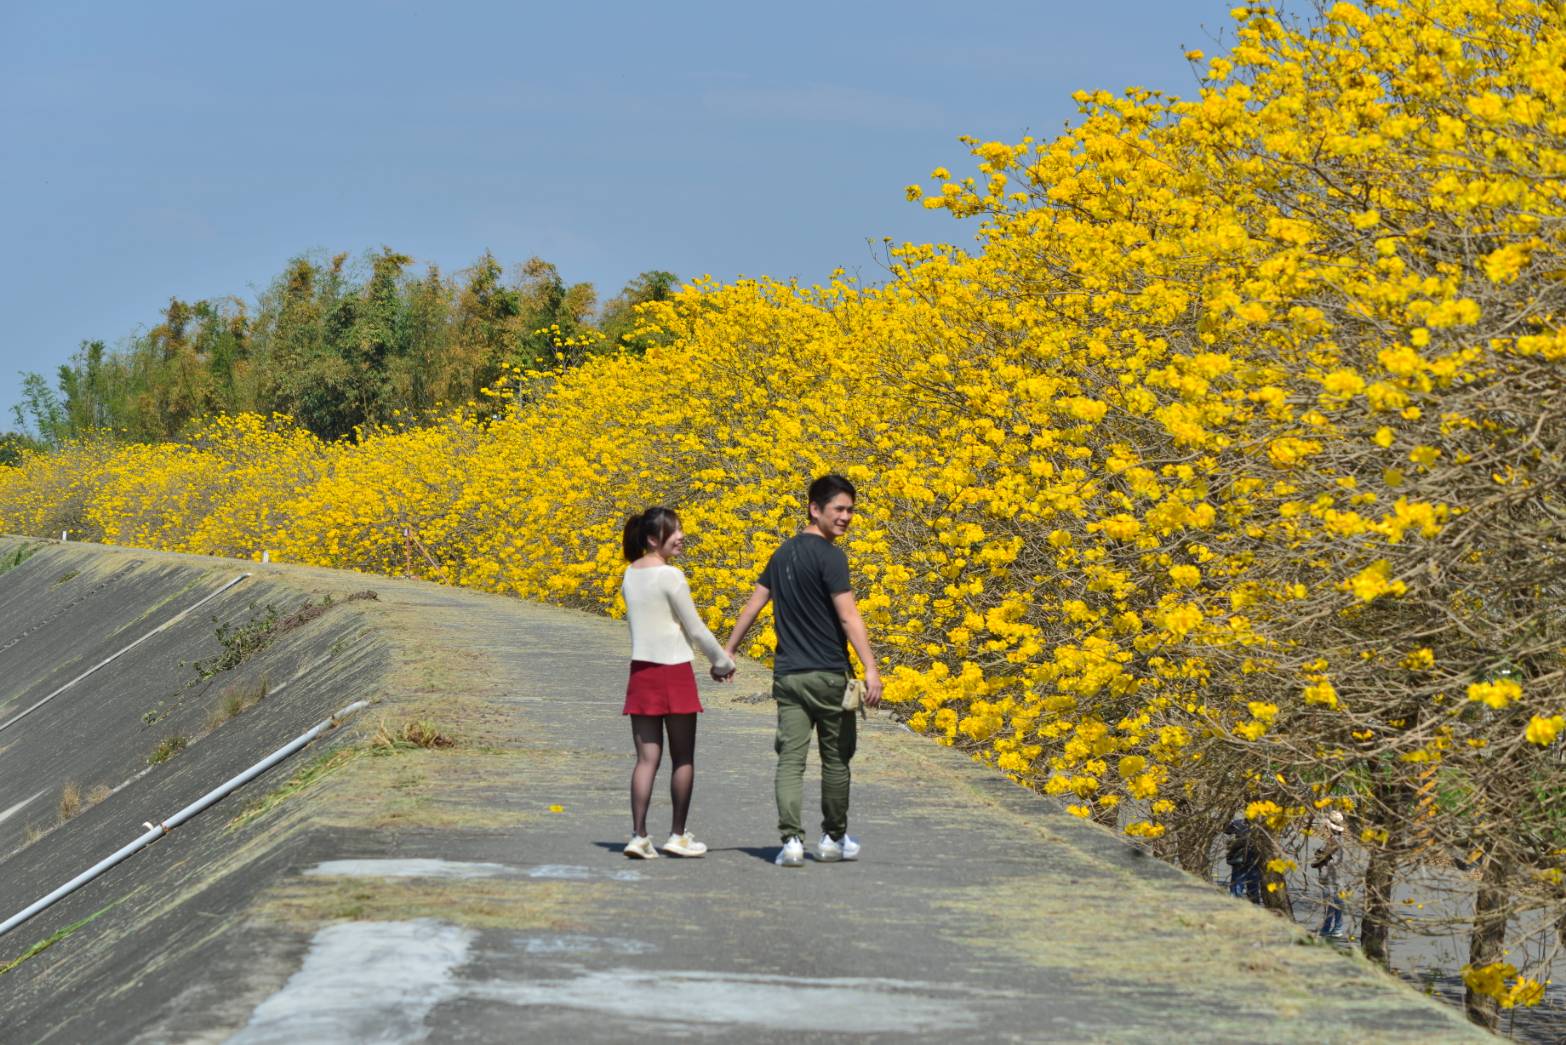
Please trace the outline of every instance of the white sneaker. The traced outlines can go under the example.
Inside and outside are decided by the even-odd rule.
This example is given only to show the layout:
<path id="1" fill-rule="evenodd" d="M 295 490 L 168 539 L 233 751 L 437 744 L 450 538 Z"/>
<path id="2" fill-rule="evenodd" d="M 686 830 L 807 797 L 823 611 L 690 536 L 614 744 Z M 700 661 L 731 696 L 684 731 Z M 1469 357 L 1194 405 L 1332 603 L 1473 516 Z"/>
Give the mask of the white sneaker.
<path id="1" fill-rule="evenodd" d="M 639 859 L 656 859 L 659 855 L 648 836 L 633 836 L 629 843 L 625 846 L 623 851 L 627 857 Z"/>
<path id="2" fill-rule="evenodd" d="M 823 834 L 817 843 L 817 859 L 821 862 L 852 861 L 858 858 L 861 846 L 854 839 L 846 835 L 840 840 L 833 840 L 830 835 Z"/>
<path id="3" fill-rule="evenodd" d="M 775 858 L 775 865 L 782 867 L 802 867 L 804 863 L 804 849 L 803 840 L 796 836 L 787 839 Z"/>
<path id="4" fill-rule="evenodd" d="M 694 839 L 689 830 L 679 835 L 671 834 L 668 839 L 661 848 L 666 853 L 685 858 L 700 858 L 707 852 L 707 845 Z"/>

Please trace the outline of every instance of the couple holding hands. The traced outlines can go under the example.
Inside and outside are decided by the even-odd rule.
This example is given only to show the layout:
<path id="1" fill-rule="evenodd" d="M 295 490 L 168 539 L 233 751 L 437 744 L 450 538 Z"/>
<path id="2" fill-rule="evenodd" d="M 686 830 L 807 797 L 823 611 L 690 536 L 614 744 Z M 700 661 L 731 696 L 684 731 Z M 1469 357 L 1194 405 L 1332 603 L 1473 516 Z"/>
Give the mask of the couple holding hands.
<path id="1" fill-rule="evenodd" d="M 688 831 L 687 818 L 693 785 L 696 720 L 702 709 L 691 664 L 695 642 L 710 661 L 715 680 L 732 680 L 738 645 L 767 602 L 773 602 L 776 639 L 773 692 L 778 714 L 775 746 L 778 757 L 775 786 L 782 846 L 775 863 L 790 868 L 804 865 L 804 844 L 801 811 L 805 760 L 812 734 L 817 736 L 821 759 L 823 824 L 816 857 L 823 862 L 857 859 L 860 847 L 847 833 L 851 762 L 857 739 L 855 713 L 843 709 L 844 690 L 853 673 L 846 648 L 851 644 L 866 672 L 864 705 L 877 706 L 882 688 L 876 660 L 852 593 L 846 556 L 835 542 L 847 532 L 854 515 L 855 489 L 845 477 L 831 474 L 814 480 L 808 491 L 808 526 L 774 551 L 724 646 L 720 646 L 695 609 L 684 574 L 670 563 L 683 550 L 684 534 L 674 510 L 656 506 L 628 520 L 622 544 L 628 563 L 622 586 L 632 643 L 632 660 L 623 714 L 630 715 L 637 758 L 631 777 L 632 839 L 623 850 L 628 857 L 646 859 L 659 856 L 646 829 L 646 817 L 666 736 L 672 763 L 672 830 L 662 852 L 683 857 L 701 857 L 708 849 Z"/>

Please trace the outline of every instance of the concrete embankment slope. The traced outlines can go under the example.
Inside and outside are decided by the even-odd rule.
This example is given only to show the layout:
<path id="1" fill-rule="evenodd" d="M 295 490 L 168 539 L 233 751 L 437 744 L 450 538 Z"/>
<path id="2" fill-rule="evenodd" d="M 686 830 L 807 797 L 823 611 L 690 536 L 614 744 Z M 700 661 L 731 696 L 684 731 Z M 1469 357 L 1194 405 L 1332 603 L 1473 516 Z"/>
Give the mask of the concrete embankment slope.
<path id="1" fill-rule="evenodd" d="M 4 919 L 341 707 L 361 698 L 374 704 L 319 741 L 0 940 L 0 1042 L 619 1040 L 688 1035 L 786 1041 L 837 1036 L 1028 1041 L 1444 1041 L 1482 1038 L 1456 1015 L 1352 957 L 1307 942 L 1298 930 L 1155 861 L 954 753 L 878 719 L 864 732 L 855 766 L 853 830 L 866 845 L 861 862 L 775 869 L 767 675 L 750 665 L 734 687 L 705 687 L 692 828 L 714 848 L 704 861 L 623 859 L 630 746 L 619 707 L 626 643 L 620 623 L 416 582 L 80 545 L 0 539 L 0 685 L 0 919 Z M 654 799 L 654 832 L 667 827 L 667 797 Z M 209 601 L 127 650 L 128 646 L 210 595 Z"/>

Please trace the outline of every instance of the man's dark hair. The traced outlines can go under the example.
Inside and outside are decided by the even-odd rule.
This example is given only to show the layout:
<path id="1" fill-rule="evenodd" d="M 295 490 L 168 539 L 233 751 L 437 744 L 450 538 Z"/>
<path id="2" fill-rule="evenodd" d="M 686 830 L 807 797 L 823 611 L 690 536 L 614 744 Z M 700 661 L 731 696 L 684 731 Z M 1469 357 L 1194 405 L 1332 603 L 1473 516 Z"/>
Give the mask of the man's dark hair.
<path id="1" fill-rule="evenodd" d="M 852 500 L 858 500 L 854 485 L 845 477 L 835 474 L 829 474 L 815 479 L 811 484 L 808 491 L 808 503 L 822 510 L 837 495 L 846 493 Z"/>

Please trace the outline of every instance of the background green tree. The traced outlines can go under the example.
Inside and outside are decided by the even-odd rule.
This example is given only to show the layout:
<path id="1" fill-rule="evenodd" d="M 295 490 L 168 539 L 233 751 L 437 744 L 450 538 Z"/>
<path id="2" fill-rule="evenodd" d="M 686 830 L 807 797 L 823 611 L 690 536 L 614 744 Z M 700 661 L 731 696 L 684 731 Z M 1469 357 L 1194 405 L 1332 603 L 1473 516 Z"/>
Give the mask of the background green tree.
<path id="1" fill-rule="evenodd" d="M 111 348 L 102 340 L 86 341 L 58 372 L 54 387 L 40 374 L 25 374 L 21 401 L 12 408 L 20 436 L 47 447 L 93 432 L 142 442 L 178 438 L 197 421 L 212 414 L 248 411 L 287 414 L 324 439 L 351 438 L 359 427 L 414 420 L 443 405 L 467 402 L 498 380 L 507 364 L 545 371 L 575 364 L 591 352 L 617 348 L 645 351 L 649 336 L 637 333 L 636 306 L 669 298 L 679 287 L 678 276 L 663 270 L 647 270 L 634 278 L 599 311 L 597 293 L 591 282 L 566 283 L 555 265 L 537 256 L 529 259 L 508 279 L 505 267 L 488 250 L 471 266 L 448 278 L 435 265 L 413 274 L 413 258 L 385 246 L 352 264 L 347 254 L 295 257 L 252 303 L 233 296 L 190 302 L 171 296 L 154 325 Z M 569 354 L 558 348 L 567 339 L 577 343 Z"/>

